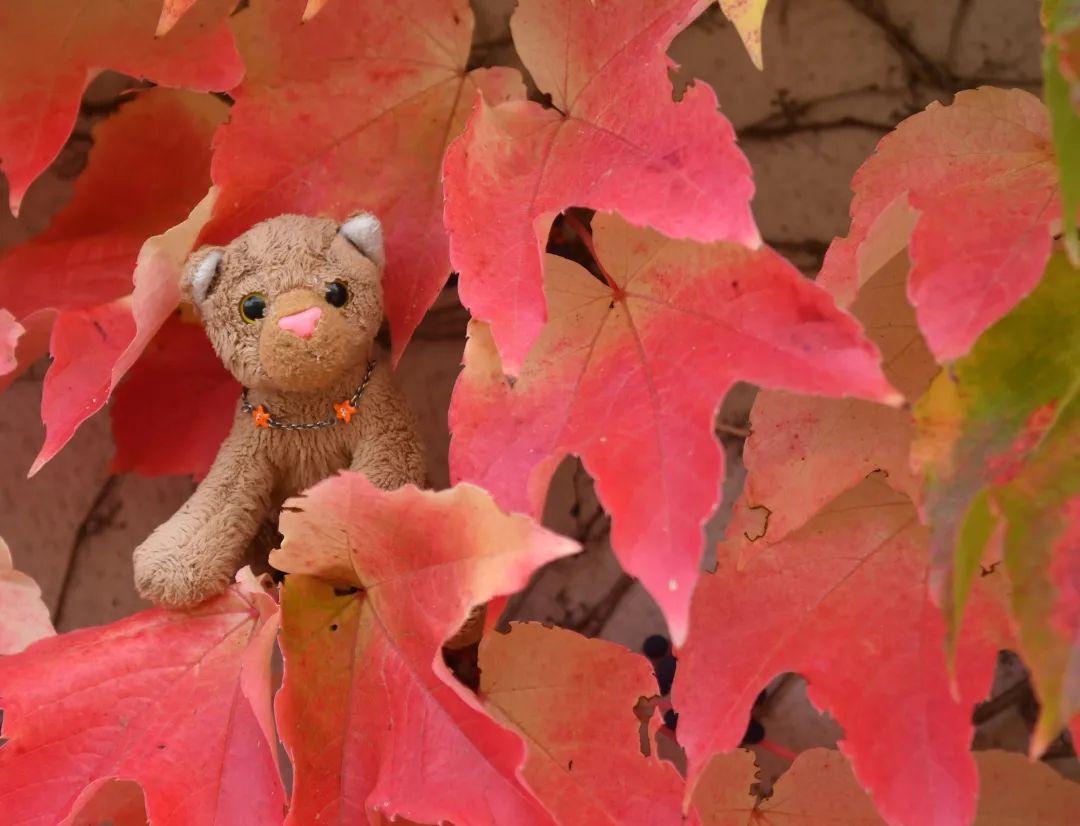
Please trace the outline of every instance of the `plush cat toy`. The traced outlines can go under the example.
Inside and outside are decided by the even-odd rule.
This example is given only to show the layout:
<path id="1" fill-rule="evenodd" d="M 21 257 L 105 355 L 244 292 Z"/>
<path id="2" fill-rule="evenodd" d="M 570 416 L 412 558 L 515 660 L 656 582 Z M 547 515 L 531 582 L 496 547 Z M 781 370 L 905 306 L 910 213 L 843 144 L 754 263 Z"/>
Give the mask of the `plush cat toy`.
<path id="1" fill-rule="evenodd" d="M 178 512 L 149 536 L 134 552 L 135 582 L 140 595 L 165 607 L 185 607 L 223 592 L 263 528 L 285 500 L 342 469 L 361 471 L 376 485 L 387 489 L 425 482 L 425 464 L 414 418 L 392 381 L 388 368 L 377 360 L 374 340 L 382 319 L 381 276 L 385 259 L 381 227 L 376 217 L 363 212 L 339 225 L 330 219 L 285 215 L 260 223 L 224 247 L 204 247 L 192 255 L 184 273 L 184 292 L 200 313 L 208 336 L 223 363 L 245 388 L 232 428 L 205 479 Z"/>

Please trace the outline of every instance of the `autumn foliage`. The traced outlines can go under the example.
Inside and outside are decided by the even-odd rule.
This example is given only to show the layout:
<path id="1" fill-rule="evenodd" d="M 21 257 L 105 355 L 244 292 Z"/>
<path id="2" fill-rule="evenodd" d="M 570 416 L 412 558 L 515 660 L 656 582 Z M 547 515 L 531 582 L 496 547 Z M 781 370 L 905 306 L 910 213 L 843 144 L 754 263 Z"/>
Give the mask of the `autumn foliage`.
<path id="1" fill-rule="evenodd" d="M 180 299 L 179 266 L 198 244 L 223 242 L 271 215 L 377 213 L 387 230 L 386 311 L 395 364 L 452 273 L 472 321 L 448 416 L 452 489 L 378 491 L 361 474 L 340 473 L 285 503 L 270 564 L 285 575 L 279 585 L 243 569 L 227 593 L 185 613 L 149 609 L 111 625 L 56 635 L 35 583 L 15 569 L 19 551 L 0 542 L 0 821 L 31 824 L 309 824 L 320 823 L 587 824 L 886 823 L 906 826 L 1076 822 L 1080 789 L 1021 755 L 971 751 L 973 706 L 987 697 L 1000 649 L 1021 654 L 1040 704 L 1028 756 L 1037 759 L 1064 729 L 1080 730 L 1080 346 L 1080 3 L 1043 0 L 1045 100 L 1019 89 L 970 88 L 899 123 L 854 175 L 850 232 L 832 243 L 814 280 L 762 242 L 750 208 L 754 179 L 713 89 L 700 81 L 673 97 L 668 46 L 712 0 L 519 0 L 510 28 L 523 68 L 472 65 L 473 15 L 467 0 L 185 0 L 63 0 L 0 6 L 0 163 L 12 212 L 69 139 L 86 85 L 104 69 L 130 75 L 134 89 L 94 129 L 94 145 L 69 201 L 41 234 L 0 254 L 0 389 L 48 353 L 40 411 L 47 434 L 31 473 L 57 455 L 82 423 L 108 405 L 116 446 L 112 471 L 202 476 L 227 430 L 239 393 Z M 581 548 L 540 523 L 550 482 L 566 456 L 579 457 L 611 522 L 612 551 L 661 608 L 680 662 L 669 699 L 679 724 L 664 730 L 654 670 L 645 656 L 568 630 L 521 622 L 484 634 L 472 687 L 447 667 L 441 648 L 478 605 L 500 606 L 542 567 Z M 756 794 L 754 757 L 739 749 L 758 692 L 785 671 L 805 676 L 811 701 L 844 729 L 839 750 L 800 753 L 768 797 Z M 720 546 L 706 547 L 703 526 L 719 505 L 725 457 L 713 431 L 719 404 L 738 381 L 760 386 L 742 456 L 748 475 Z M 719 0 L 759 67 L 765 0 Z"/>

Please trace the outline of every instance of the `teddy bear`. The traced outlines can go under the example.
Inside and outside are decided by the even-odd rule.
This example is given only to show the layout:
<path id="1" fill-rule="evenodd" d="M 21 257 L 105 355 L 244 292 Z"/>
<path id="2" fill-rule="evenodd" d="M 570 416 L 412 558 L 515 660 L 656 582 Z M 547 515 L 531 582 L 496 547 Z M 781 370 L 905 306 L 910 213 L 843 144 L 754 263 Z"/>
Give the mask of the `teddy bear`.
<path id="1" fill-rule="evenodd" d="M 259 223 L 227 245 L 202 247 L 189 258 L 182 277 L 182 292 L 198 312 L 217 355 L 244 388 L 231 429 L 205 478 L 178 512 L 158 528 L 134 551 L 135 584 L 140 595 L 164 607 L 185 608 L 224 591 L 286 499 L 343 469 L 363 472 L 374 485 L 387 489 L 426 482 L 424 455 L 414 416 L 377 353 L 375 339 L 383 317 L 381 278 L 385 260 L 381 224 L 372 214 L 359 213 L 341 223 L 325 218 L 284 215 Z"/>

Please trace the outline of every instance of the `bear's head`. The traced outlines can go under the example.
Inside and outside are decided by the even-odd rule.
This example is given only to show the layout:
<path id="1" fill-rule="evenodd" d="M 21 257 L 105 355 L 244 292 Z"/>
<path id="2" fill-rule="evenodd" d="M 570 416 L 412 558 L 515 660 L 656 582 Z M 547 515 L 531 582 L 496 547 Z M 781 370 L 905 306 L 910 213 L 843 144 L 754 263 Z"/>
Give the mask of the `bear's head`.
<path id="1" fill-rule="evenodd" d="M 208 336 L 224 365 L 245 387 L 304 393 L 325 389 L 368 358 L 382 319 L 381 275 L 385 259 L 380 221 L 368 213 L 360 213 L 340 224 L 325 218 L 284 215 L 259 223 L 224 247 L 203 247 L 191 256 L 184 271 L 184 293 L 199 310 Z"/>

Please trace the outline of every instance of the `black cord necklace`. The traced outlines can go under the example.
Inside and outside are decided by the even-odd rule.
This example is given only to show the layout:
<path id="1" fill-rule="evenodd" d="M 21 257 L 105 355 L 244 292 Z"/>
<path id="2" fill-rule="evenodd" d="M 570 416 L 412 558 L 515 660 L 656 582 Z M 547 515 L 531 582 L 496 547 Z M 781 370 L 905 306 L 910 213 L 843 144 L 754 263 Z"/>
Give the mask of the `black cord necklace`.
<path id="1" fill-rule="evenodd" d="M 257 427 L 287 430 L 308 430 L 325 428 L 342 422 L 347 424 L 356 413 L 358 404 L 369 382 L 375 367 L 375 360 L 370 360 L 361 383 L 349 399 L 333 404 L 334 416 L 316 422 L 296 423 L 276 418 L 266 410 L 262 404 L 255 406 L 250 403 L 248 397 L 249 389 L 244 387 L 242 397 L 242 410 L 251 415 Z"/>

